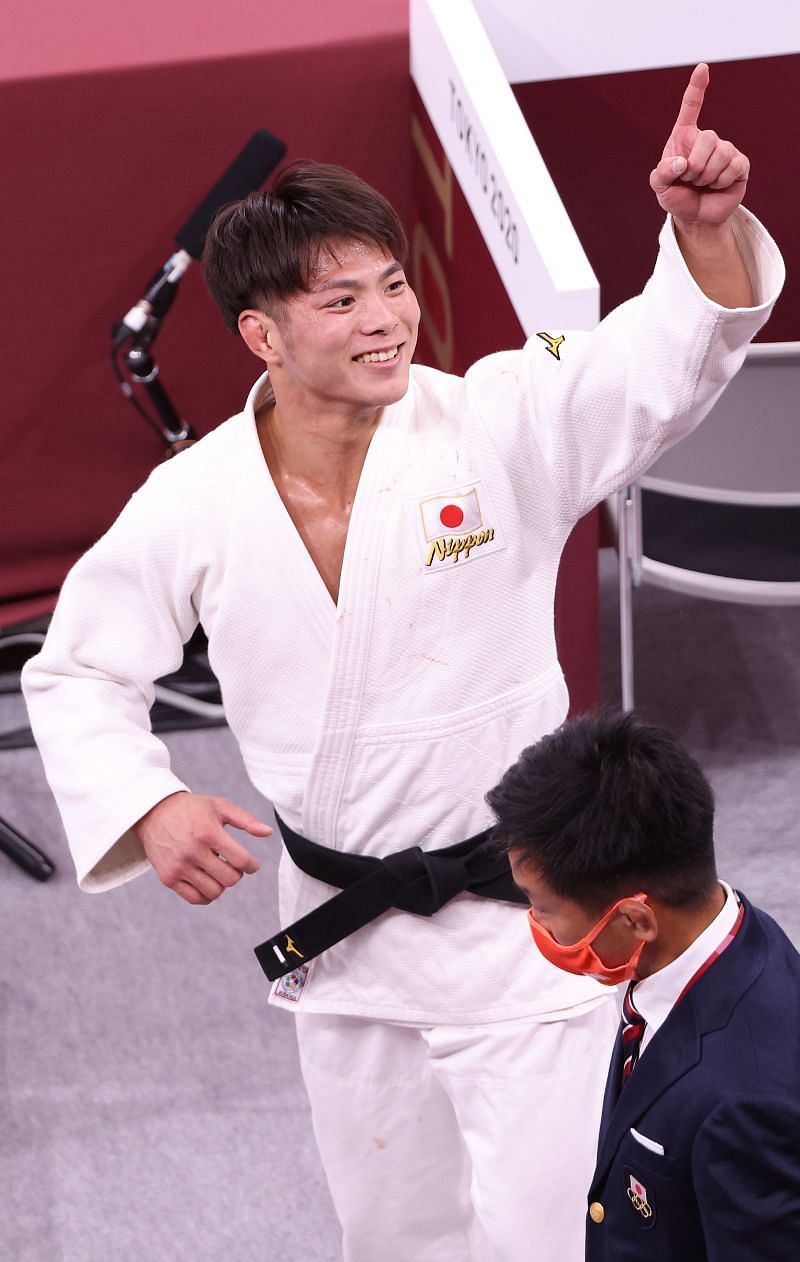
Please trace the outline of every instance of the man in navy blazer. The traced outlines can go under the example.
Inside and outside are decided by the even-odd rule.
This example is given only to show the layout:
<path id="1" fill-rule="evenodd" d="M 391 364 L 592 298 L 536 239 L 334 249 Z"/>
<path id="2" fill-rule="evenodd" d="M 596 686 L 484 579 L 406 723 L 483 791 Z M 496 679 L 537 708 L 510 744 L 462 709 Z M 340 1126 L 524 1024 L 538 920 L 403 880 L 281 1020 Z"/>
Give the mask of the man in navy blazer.
<path id="1" fill-rule="evenodd" d="M 606 985 L 628 981 L 603 1106 L 596 1169 L 587 1195 L 586 1256 L 589 1262 L 785 1262 L 800 1256 L 800 955 L 774 920 L 716 877 L 713 840 L 713 793 L 697 763 L 669 734 L 624 714 L 569 722 L 525 752 L 486 798 L 497 816 L 497 838 L 507 848 L 516 882 L 531 899 L 530 924 L 538 948 L 557 967 L 595 976 Z"/>

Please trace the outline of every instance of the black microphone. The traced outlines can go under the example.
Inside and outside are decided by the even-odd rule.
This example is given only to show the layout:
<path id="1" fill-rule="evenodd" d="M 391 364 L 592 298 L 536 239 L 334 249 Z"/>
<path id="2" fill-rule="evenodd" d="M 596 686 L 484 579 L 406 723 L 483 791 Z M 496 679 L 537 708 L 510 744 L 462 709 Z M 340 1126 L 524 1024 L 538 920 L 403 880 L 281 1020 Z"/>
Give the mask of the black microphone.
<path id="1" fill-rule="evenodd" d="M 224 206 L 243 197 L 249 192 L 260 187 L 286 154 L 286 144 L 262 128 L 255 132 L 202 201 L 176 234 L 175 239 L 179 249 L 171 255 L 162 268 L 151 280 L 142 299 L 113 327 L 114 349 L 146 328 L 151 342 L 159 324 L 174 300 L 178 283 L 192 261 L 198 259 L 202 253 L 208 229 L 219 210 Z"/>
<path id="2" fill-rule="evenodd" d="M 260 187 L 286 154 L 286 145 L 279 139 L 264 129 L 256 131 L 200 204 L 175 235 L 176 244 L 193 259 L 198 259 L 202 253 L 208 229 L 219 210 L 225 205 L 243 198 L 247 193 Z"/>

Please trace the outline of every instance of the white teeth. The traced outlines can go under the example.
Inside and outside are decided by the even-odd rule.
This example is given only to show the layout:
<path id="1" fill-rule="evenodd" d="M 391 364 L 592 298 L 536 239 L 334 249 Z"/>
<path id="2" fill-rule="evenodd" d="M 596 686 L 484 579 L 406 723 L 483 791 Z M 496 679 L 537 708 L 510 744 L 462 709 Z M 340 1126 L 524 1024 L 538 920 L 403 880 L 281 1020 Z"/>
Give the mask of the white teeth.
<path id="1" fill-rule="evenodd" d="M 368 363 L 377 362 L 385 362 L 393 359 L 397 356 L 398 348 L 394 347 L 388 351 L 374 352 L 367 353 L 356 357 L 356 362 Z"/>

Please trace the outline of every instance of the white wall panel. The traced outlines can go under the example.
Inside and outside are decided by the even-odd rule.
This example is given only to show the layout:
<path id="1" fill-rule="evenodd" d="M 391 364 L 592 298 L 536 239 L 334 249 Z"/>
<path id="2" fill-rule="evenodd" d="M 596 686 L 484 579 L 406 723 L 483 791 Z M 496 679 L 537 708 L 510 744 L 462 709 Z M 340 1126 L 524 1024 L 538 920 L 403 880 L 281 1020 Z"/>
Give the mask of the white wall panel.
<path id="1" fill-rule="evenodd" d="M 470 0 L 411 0 L 411 70 L 416 86 L 526 334 L 531 335 L 546 327 L 591 329 L 597 323 L 599 308 L 598 283 L 502 69 Z"/>
<path id="2" fill-rule="evenodd" d="M 753 58 L 800 52 L 800 2 L 796 0 L 760 0 L 756 5 L 742 0 L 672 0 L 657 5 L 636 0 L 569 0 L 569 4 L 534 4 L 529 0 L 473 0 L 508 80 L 515 83 L 689 64 Z M 462 8 L 462 0 L 450 0 L 449 8 L 454 11 Z"/>

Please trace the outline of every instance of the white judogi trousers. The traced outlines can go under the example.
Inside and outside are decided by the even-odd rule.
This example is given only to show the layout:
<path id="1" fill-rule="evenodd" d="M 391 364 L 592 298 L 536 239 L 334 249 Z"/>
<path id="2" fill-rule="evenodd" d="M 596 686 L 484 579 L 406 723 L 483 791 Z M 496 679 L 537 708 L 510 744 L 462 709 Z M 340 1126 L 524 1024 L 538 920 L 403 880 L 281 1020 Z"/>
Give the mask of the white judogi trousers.
<path id="1" fill-rule="evenodd" d="M 310 1097 L 315 1134 L 343 1234 L 343 1262 L 583 1262 L 587 1188 L 594 1168 L 601 1103 L 619 1013 L 612 994 L 599 1007 L 564 1020 L 519 1020 L 475 1026 L 416 1027 L 335 1015 L 296 1014 L 303 1077 Z"/>

